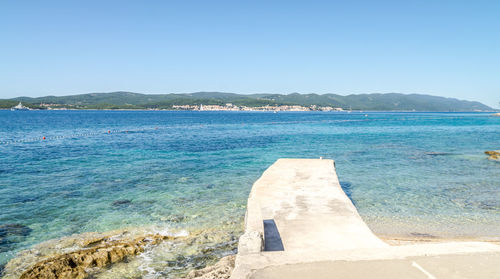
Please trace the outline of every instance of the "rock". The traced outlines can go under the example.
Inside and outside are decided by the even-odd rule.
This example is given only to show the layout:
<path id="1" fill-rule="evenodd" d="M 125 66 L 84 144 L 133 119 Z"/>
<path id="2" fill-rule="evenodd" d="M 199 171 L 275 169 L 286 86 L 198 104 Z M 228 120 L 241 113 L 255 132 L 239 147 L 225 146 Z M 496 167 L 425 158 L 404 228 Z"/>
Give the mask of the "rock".
<path id="1" fill-rule="evenodd" d="M 30 234 L 32 230 L 28 227 L 21 224 L 3 224 L 5 225 L 0 225 L 0 237 L 5 237 L 10 235 L 21 236 L 26 236 Z"/>
<path id="2" fill-rule="evenodd" d="M 86 239 L 82 239 L 79 244 L 83 247 L 87 248 L 90 247 L 100 244 L 101 244 L 106 241 L 109 237 L 110 236 L 97 236 L 90 238 Z"/>
<path id="3" fill-rule="evenodd" d="M 230 278 L 233 269 L 236 256 L 235 255 L 231 255 L 222 258 L 214 265 L 205 267 L 205 268 L 197 270 L 193 270 L 184 278 L 189 279 L 226 279 Z"/>
<path id="4" fill-rule="evenodd" d="M 130 204 L 131 202 L 131 200 L 123 199 L 125 200 L 117 200 L 112 203 L 112 206 L 117 207 Z"/>
<path id="5" fill-rule="evenodd" d="M 489 160 L 500 160 L 500 151 L 498 150 L 494 151 L 485 151 L 484 153 L 488 155 L 489 155 Z"/>
<path id="6" fill-rule="evenodd" d="M 453 155 L 452 153 L 442 152 L 426 152 L 423 154 L 430 156 L 440 156 Z"/>
<path id="7" fill-rule="evenodd" d="M 63 278 L 69 278 L 82 279 L 88 277 L 87 268 L 97 267 L 101 268 L 122 261 L 129 256 L 136 255 L 144 251 L 145 245 L 154 245 L 164 240 L 176 238 L 170 236 L 166 236 L 158 234 L 153 234 L 139 237 L 132 240 L 113 240 L 104 237 L 95 239 L 88 241 L 87 246 L 94 246 L 92 247 L 79 250 L 55 256 L 45 260 L 36 263 L 23 272 L 19 279 L 42 278 L 52 279 Z"/>
<path id="8" fill-rule="evenodd" d="M 5 266 L 2 279 L 19 279 L 22 274 L 43 262 L 49 262 L 49 260 L 62 259 L 64 254 L 83 257 L 81 266 L 89 266 L 84 268 L 86 278 L 143 278 L 145 271 L 137 269 L 144 262 L 140 254 L 147 252 L 149 256 L 159 257 L 163 262 L 153 265 L 145 264 L 153 268 L 165 277 L 180 278 L 187 275 L 186 270 L 198 269 L 203 268 L 218 261 L 221 254 L 236 253 L 238 237 L 242 232 L 243 215 L 242 217 L 228 225 L 222 224 L 218 227 L 189 229 L 189 233 L 184 229 L 168 229 L 163 226 L 151 226 L 131 227 L 103 232 L 85 232 L 45 241 L 37 244 L 26 250 L 19 251 Z M 117 247 L 122 243 L 136 243 L 135 239 L 141 239 L 146 236 L 155 234 L 170 235 L 168 239 L 153 245 L 146 244 L 142 246 L 145 252 L 134 252 L 135 246 L 131 245 L 119 250 L 114 249 L 111 253 L 106 249 L 98 248 L 103 247 L 110 248 Z M 72 268 L 73 272 L 68 273 L 68 278 L 78 278 L 79 274 L 78 268 Z M 228 227 L 234 228 L 234 235 L 227 235 Z M 208 254 L 203 253 L 202 248 L 210 250 Z M 160 271 L 161 266 L 166 268 Z M 108 254 L 111 260 L 107 260 Z M 63 278 L 59 276 L 51 278 Z M 82 251 L 87 251 L 84 255 Z M 121 253 L 124 252 L 123 259 Z M 93 262 L 95 258 L 95 267 Z M 72 260 L 77 264 L 76 260 Z"/>
<path id="9" fill-rule="evenodd" d="M 176 215 L 171 215 L 164 217 L 160 217 L 160 220 L 164 221 L 168 221 L 177 223 L 181 222 L 185 220 L 185 216 L 178 214 L 174 214 Z"/>
<path id="10" fill-rule="evenodd" d="M 28 227 L 20 224 L 4 224 L 0 226 L 0 253 L 10 251 L 16 243 L 22 240 L 22 239 L 30 234 L 32 230 Z"/>
<path id="11" fill-rule="evenodd" d="M 413 237 L 422 238 L 431 238 L 433 239 L 438 237 L 427 233 L 412 232 L 412 233 L 409 234 Z"/>

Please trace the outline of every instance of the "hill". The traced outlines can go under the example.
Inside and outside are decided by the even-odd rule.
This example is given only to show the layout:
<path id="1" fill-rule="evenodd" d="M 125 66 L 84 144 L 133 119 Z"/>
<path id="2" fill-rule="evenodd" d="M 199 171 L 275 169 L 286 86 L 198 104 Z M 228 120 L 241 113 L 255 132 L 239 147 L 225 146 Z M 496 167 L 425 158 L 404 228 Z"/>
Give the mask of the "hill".
<path id="1" fill-rule="evenodd" d="M 357 110 L 412 111 L 492 111 L 493 109 L 479 102 L 468 101 L 421 94 L 380 93 L 370 94 L 360 94 L 343 96 L 335 94 L 302 94 L 294 93 L 286 95 L 278 94 L 252 94 L 248 95 L 232 93 L 214 92 L 201 92 L 181 94 L 144 94 L 129 92 L 113 92 L 109 93 L 94 93 L 64 96 L 49 96 L 33 98 L 29 97 L 19 97 L 6 100 L 0 100 L 0 108 L 7 108 L 19 101 L 37 108 L 42 104 L 56 104 L 61 107 L 80 109 L 145 109 L 150 108 L 169 109 L 176 105 L 222 105 L 229 103 L 239 106 L 255 107 L 269 105 L 329 106 Z"/>

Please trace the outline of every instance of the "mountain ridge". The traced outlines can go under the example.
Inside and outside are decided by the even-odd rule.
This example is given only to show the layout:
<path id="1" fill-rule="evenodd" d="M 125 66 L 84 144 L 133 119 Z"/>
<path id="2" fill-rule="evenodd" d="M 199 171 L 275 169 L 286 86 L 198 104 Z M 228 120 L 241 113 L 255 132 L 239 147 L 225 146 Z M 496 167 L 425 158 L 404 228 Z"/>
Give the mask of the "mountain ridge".
<path id="1" fill-rule="evenodd" d="M 331 93 L 321 94 L 312 93 L 304 94 L 295 93 L 285 94 L 271 94 L 267 93 L 247 94 L 239 94 L 235 93 L 202 91 L 198 92 L 185 93 L 148 94 L 124 91 L 99 92 L 60 96 L 28 97 L 22 97 L 0 100 L 0 107 L 7 108 L 13 103 L 20 101 L 28 105 L 39 108 L 41 104 L 56 104 L 63 107 L 82 109 L 170 109 L 175 105 L 223 105 L 231 103 L 237 106 L 255 107 L 269 105 L 329 106 L 357 110 L 405 111 L 494 111 L 494 109 L 476 101 L 470 101 L 424 94 L 380 93 L 375 93 L 340 95 Z"/>

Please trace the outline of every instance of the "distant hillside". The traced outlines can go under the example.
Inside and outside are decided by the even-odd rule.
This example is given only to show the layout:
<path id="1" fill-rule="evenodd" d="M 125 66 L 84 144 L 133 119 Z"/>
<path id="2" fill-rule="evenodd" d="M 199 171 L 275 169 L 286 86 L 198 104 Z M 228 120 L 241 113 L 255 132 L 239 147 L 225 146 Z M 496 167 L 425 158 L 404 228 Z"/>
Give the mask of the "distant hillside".
<path id="1" fill-rule="evenodd" d="M 228 102 L 238 106 L 255 107 L 269 105 L 296 105 L 309 106 L 314 105 L 340 107 L 345 109 L 362 110 L 380 110 L 389 111 L 396 110 L 409 111 L 413 110 L 420 111 L 492 111 L 493 109 L 481 103 L 442 97 L 418 94 L 381 93 L 350 95 L 344 96 L 333 94 L 301 94 L 295 93 L 286 95 L 278 94 L 253 94 L 249 95 L 217 92 L 201 92 L 182 94 L 144 94 L 128 92 L 114 92 L 110 93 L 94 93 L 64 96 L 50 96 L 34 98 L 26 97 L 21 97 L 5 100 L 0 100 L 0 108 L 7 108 L 19 101 L 37 107 L 41 104 L 58 104 L 63 107 L 83 109 L 118 109 L 123 108 L 136 109 L 155 108 L 168 109 L 175 105 L 223 105 Z"/>
<path id="2" fill-rule="evenodd" d="M 344 96 L 333 94 L 325 94 L 321 95 L 315 94 L 299 94 L 295 93 L 287 95 L 270 94 L 254 95 L 253 96 L 280 102 L 285 102 L 300 103 L 308 105 L 313 105 L 326 104 L 346 108 L 350 108 L 358 110 L 405 110 L 428 111 L 469 111 L 480 110 L 491 111 L 493 109 L 479 102 L 474 102 L 428 95 L 418 94 L 408 94 L 390 93 L 382 94 L 378 93 L 370 94 L 361 94 Z"/>

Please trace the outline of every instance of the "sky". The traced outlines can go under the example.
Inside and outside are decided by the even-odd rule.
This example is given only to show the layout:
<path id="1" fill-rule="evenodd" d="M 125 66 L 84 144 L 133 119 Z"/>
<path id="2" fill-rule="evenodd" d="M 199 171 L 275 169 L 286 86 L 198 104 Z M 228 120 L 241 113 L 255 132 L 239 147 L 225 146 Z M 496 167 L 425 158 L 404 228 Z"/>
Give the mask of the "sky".
<path id="1" fill-rule="evenodd" d="M 1 0 L 0 5 L 0 98 L 23 96 L 67 95 L 94 92 L 129 91 L 143 93 L 184 93 L 200 91 L 216 91 L 240 93 L 333 93 L 343 95 L 365 93 L 420 93 L 478 101 L 496 108 L 500 107 L 500 1 L 411 1 L 271 1 L 193 1 L 127 1 L 123 0 L 49 1 Z"/>

